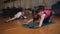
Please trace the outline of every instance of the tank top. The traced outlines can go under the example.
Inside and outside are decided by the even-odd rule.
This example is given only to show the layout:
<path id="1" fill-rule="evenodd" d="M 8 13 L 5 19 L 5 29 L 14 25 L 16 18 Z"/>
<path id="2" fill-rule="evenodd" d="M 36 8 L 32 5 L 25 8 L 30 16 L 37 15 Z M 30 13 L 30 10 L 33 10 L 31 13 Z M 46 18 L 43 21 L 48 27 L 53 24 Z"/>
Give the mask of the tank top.
<path id="1" fill-rule="evenodd" d="M 40 16 L 43 14 L 41 13 L 44 12 L 44 14 L 46 14 L 45 18 L 49 17 L 51 13 L 51 10 L 45 10 L 41 11 L 37 14 Z"/>

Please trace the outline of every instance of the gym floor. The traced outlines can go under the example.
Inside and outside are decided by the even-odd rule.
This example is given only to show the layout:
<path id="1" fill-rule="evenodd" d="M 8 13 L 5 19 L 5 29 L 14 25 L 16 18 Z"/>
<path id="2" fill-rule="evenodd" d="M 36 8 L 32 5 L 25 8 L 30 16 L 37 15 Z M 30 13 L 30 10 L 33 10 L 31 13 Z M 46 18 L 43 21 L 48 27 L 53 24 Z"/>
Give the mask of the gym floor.
<path id="1" fill-rule="evenodd" d="M 52 17 L 52 19 L 54 22 L 57 22 L 55 24 L 51 24 L 51 25 L 45 26 L 37 29 L 29 29 L 29 28 L 22 27 L 19 23 L 22 23 L 25 22 L 25 21 L 22 21 L 22 20 L 21 21 L 15 20 L 15 21 L 12 21 L 8 23 L 4 23 L 5 19 L 4 18 L 0 18 L 0 34 L 60 34 L 60 18 L 59 17 L 56 17 L 54 16 Z M 27 20 L 26 21 L 27 21 Z"/>

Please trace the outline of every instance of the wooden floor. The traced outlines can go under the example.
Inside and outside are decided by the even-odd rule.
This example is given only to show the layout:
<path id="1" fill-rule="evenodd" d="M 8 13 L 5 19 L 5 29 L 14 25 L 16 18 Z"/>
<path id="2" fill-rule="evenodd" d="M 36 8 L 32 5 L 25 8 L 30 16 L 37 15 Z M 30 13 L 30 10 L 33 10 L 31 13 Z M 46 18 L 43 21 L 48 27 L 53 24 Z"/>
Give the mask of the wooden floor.
<path id="1" fill-rule="evenodd" d="M 19 26 L 19 22 L 23 22 L 21 21 L 15 21 L 8 23 L 4 23 L 4 20 L 6 19 L 0 18 L 0 34 L 60 34 L 60 18 L 56 17 L 51 18 L 54 19 L 52 20 L 56 22 L 57 23 L 46 26 L 36 29 L 31 29 L 23 27 L 20 25 Z"/>

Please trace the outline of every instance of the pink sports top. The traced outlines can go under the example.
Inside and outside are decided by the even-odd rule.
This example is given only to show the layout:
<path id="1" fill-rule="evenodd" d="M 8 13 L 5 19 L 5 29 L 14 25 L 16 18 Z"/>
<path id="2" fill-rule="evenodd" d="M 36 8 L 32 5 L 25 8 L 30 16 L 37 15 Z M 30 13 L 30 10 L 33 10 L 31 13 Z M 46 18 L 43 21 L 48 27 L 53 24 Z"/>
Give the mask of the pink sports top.
<path id="1" fill-rule="evenodd" d="M 51 13 L 51 10 L 45 10 L 41 11 L 37 14 L 40 16 L 43 14 L 41 13 L 44 12 L 46 14 L 45 18 L 49 17 Z"/>

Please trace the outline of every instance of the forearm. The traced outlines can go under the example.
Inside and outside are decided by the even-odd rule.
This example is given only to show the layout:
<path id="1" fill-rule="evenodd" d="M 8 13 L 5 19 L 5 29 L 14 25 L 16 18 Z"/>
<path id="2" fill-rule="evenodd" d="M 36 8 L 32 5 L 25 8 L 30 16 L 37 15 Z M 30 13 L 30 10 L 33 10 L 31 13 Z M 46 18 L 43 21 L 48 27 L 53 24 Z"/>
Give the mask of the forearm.
<path id="1" fill-rule="evenodd" d="M 44 18 L 45 18 L 45 14 L 44 13 L 41 17 L 40 21 L 39 24 L 40 22 L 39 26 L 42 26 Z"/>
<path id="2" fill-rule="evenodd" d="M 27 21 L 27 24 L 33 21 L 33 19 L 29 19 L 31 20 Z"/>
<path id="3" fill-rule="evenodd" d="M 15 17 L 12 18 L 6 21 L 11 21 L 17 18 Z"/>
<path id="4" fill-rule="evenodd" d="M 40 23 L 39 26 L 42 26 L 44 18 L 41 18 L 40 22 L 38 23 Z"/>

